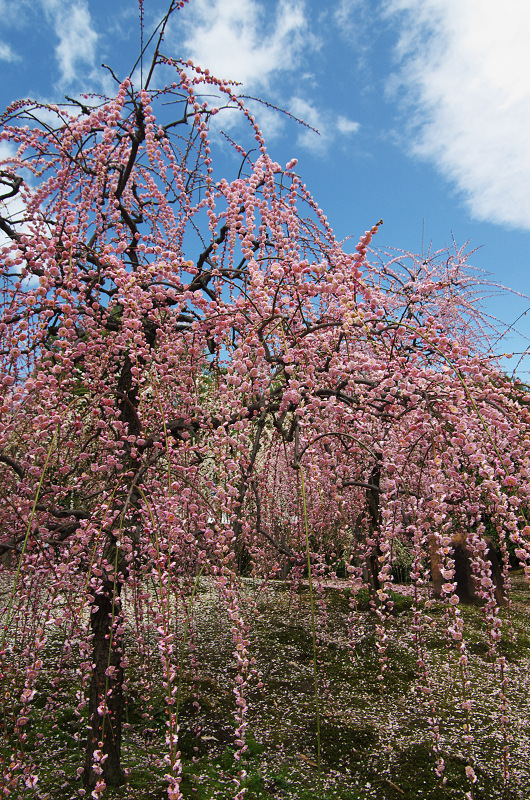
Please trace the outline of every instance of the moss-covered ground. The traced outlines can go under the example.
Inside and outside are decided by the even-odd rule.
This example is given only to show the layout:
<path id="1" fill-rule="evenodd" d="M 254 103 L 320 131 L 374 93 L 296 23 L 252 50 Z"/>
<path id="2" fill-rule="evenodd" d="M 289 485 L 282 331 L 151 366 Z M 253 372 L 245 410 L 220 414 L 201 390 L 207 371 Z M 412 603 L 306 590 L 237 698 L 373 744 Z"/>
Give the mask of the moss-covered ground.
<path id="1" fill-rule="evenodd" d="M 183 796 L 203 800 L 234 797 L 239 779 L 247 798 L 377 800 L 467 798 L 478 800 L 526 800 L 530 795 L 530 739 L 528 585 L 516 575 L 513 608 L 499 612 L 505 621 L 499 652 L 506 660 L 508 714 L 510 721 L 504 735 L 499 720 L 499 665 L 492 659 L 481 608 L 463 608 L 468 659 L 467 675 L 461 674 L 455 647 L 447 636 L 443 606 L 435 602 L 425 613 L 423 656 L 431 682 L 431 694 L 417 677 L 418 654 L 413 628 L 413 599 L 396 589 L 393 611 L 385 620 L 386 652 L 382 655 L 377 649 L 376 616 L 364 596 L 352 616 L 347 592 L 333 587 L 320 591 L 317 600 L 317 676 L 319 707 L 320 757 L 318 753 L 312 630 L 308 591 L 303 587 L 293 592 L 279 585 L 264 587 L 247 582 L 243 589 L 249 624 L 247 636 L 255 662 L 248 688 L 248 748 L 242 761 L 236 760 L 234 741 L 234 679 L 237 673 L 230 627 L 216 595 L 206 582 L 196 601 L 192 638 L 185 649 L 179 714 Z M 22 787 L 14 797 L 48 800 L 72 800 L 84 795 L 77 773 L 82 763 L 84 718 L 75 712 L 79 702 L 75 657 L 71 652 L 61 679 L 54 682 L 53 663 L 63 644 L 58 630 L 48 640 L 35 697 L 31 700 L 24 747 L 38 769 L 39 781 L 34 789 Z M 129 662 L 123 754 L 128 783 L 117 789 L 108 789 L 103 797 L 144 800 L 167 797 L 165 750 L 165 701 L 159 678 L 155 636 L 149 658 L 136 651 L 132 630 L 127 639 Z M 445 762 L 444 785 L 435 773 L 436 760 L 428 717 L 434 711 L 439 732 L 438 754 Z M 463 699 L 472 700 L 471 721 L 472 742 L 465 742 Z M 503 775 L 501 753 L 506 744 L 511 754 L 509 781 Z M 10 689 L 4 703 L 5 732 L 9 735 Z M 477 782 L 472 787 L 465 773 L 472 761 Z M 147 677 L 157 689 L 146 691 Z M 387 658 L 382 676 L 380 656 Z"/>

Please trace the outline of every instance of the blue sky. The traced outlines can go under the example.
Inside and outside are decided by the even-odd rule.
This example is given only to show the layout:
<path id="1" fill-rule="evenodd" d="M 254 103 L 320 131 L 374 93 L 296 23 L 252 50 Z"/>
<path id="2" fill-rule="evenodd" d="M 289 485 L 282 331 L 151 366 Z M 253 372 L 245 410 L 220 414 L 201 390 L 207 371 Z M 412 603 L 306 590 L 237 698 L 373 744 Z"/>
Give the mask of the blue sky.
<path id="1" fill-rule="evenodd" d="M 257 111 L 273 157 L 282 163 L 297 156 L 298 170 L 327 215 L 339 239 L 357 236 L 383 217 L 384 223 L 373 244 L 381 247 L 416 251 L 469 241 L 472 265 L 491 273 L 492 279 L 522 294 L 530 294 L 529 262 L 530 258 L 530 4 L 525 0 L 388 0 L 193 0 L 174 18 L 163 49 L 168 55 L 188 57 L 222 77 L 243 81 L 243 90 L 292 112 L 320 131 L 320 136 L 263 107 Z M 25 96 L 53 103 L 81 91 L 112 91 L 112 80 L 99 64 L 108 63 L 120 77 L 127 75 L 139 49 L 138 2 L 127 0 L 0 0 L 0 107 Z M 487 310 L 509 325 L 522 315 L 517 325 L 523 335 L 530 338 L 530 301 L 514 294 L 487 299 Z M 145 30 L 150 32 L 167 7 L 166 0 L 144 0 Z M 529 344 L 522 336 L 507 335 L 498 346 L 499 351 L 523 351 Z M 529 357 L 517 367 L 522 380 L 530 379 Z M 518 357 L 505 364 L 513 370 Z"/>

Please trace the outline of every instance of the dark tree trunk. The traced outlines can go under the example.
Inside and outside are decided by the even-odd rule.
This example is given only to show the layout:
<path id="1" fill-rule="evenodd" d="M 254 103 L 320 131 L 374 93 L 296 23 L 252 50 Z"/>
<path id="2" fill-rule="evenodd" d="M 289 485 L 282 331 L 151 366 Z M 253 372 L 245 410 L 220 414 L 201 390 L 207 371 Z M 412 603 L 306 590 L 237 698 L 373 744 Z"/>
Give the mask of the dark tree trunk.
<path id="1" fill-rule="evenodd" d="M 123 708 L 123 678 L 121 636 L 115 632 L 121 623 L 120 598 L 121 583 L 113 583 L 105 581 L 101 590 L 93 595 L 92 602 L 91 628 L 93 633 L 92 673 L 88 707 L 88 733 L 84 773 L 84 785 L 91 790 L 102 778 L 108 786 L 118 786 L 124 783 L 125 779 L 121 764 L 122 716 Z"/>
<path id="2" fill-rule="evenodd" d="M 451 544 L 453 549 L 452 556 L 455 562 L 455 573 L 456 593 L 462 603 L 480 605 L 483 601 L 478 597 L 471 562 L 472 555 L 467 546 L 465 534 L 457 534 L 452 536 Z M 489 562 L 491 577 L 495 587 L 495 597 L 499 606 L 505 606 L 507 602 L 504 592 L 504 584 L 501 565 L 493 542 L 488 537 L 484 538 L 487 545 L 486 558 Z M 431 573 L 433 584 L 433 592 L 435 597 L 441 597 L 443 580 L 441 573 L 441 557 L 438 551 L 434 537 L 430 541 Z"/>
<path id="3" fill-rule="evenodd" d="M 89 713 L 88 732 L 83 779 L 86 787 L 92 789 L 101 778 L 108 786 L 119 786 L 126 781 L 121 765 L 122 720 L 124 700 L 123 695 L 124 672 L 122 667 L 123 647 L 122 636 L 120 632 L 122 620 L 120 597 L 122 584 L 127 572 L 127 567 L 118 556 L 114 539 L 110 533 L 103 562 L 117 565 L 117 573 L 115 582 L 104 578 L 101 589 L 93 593 L 91 623 L 93 639 L 92 672 L 88 708 Z M 121 420 L 127 427 L 128 434 L 138 435 L 142 429 L 138 415 L 138 389 L 133 384 L 131 358 L 126 354 L 123 361 L 117 386 L 116 398 Z M 124 471 L 131 470 L 136 474 L 141 466 L 139 459 L 131 456 L 129 451 L 123 458 Z M 132 485 L 124 507 L 128 504 L 133 516 L 138 503 L 138 489 Z M 144 319 L 144 326 L 148 343 L 151 347 L 156 337 L 156 329 L 147 329 Z M 124 442 L 126 450 L 130 450 L 129 444 Z M 127 529 L 134 530 L 134 524 Z"/>
<path id="4" fill-rule="evenodd" d="M 369 482 L 374 488 L 367 488 L 366 494 L 369 516 L 369 527 L 370 535 L 373 536 L 378 530 L 381 522 L 380 515 L 380 500 L 381 458 L 379 454 L 378 459 L 371 472 Z M 368 572 L 370 582 L 374 591 L 380 590 L 379 571 L 379 558 L 381 552 L 378 548 L 371 553 L 367 559 L 366 567 Z"/>
<path id="5" fill-rule="evenodd" d="M 444 580 L 441 573 L 442 561 L 435 536 L 431 535 L 429 538 L 429 548 L 431 571 L 431 577 L 433 585 L 433 593 L 435 597 L 440 598 L 442 594 L 442 587 Z"/>
<path id="6" fill-rule="evenodd" d="M 481 605 L 484 601 L 479 598 L 471 564 L 472 555 L 467 547 L 465 536 L 453 537 L 455 567 L 455 578 L 457 585 L 456 592 L 461 602 L 467 604 Z M 505 606 L 507 602 L 504 593 L 504 583 L 502 575 L 502 571 L 494 544 L 489 538 L 485 537 L 487 547 L 486 558 L 489 562 L 494 589 L 495 598 L 499 606 Z"/>

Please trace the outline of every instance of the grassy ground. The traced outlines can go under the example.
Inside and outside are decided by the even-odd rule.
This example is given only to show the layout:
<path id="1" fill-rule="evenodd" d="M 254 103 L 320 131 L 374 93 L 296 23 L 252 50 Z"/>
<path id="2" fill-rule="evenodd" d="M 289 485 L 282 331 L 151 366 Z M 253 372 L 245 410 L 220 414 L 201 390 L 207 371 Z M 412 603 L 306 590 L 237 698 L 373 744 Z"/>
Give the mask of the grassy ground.
<path id="1" fill-rule="evenodd" d="M 503 781 L 498 715 L 499 677 L 490 656 L 480 608 L 464 608 L 473 704 L 472 719 L 474 741 L 470 747 L 463 740 L 462 681 L 455 654 L 444 633 L 443 607 L 437 603 L 430 609 L 425 658 L 432 676 L 447 783 L 442 788 L 437 780 L 424 696 L 415 678 L 416 658 L 410 598 L 396 594 L 394 611 L 387 624 L 389 662 L 384 681 L 378 679 L 380 668 L 376 644 L 375 617 L 365 606 L 350 620 L 348 601 L 340 589 L 327 589 L 320 599 L 317 666 L 320 709 L 321 762 L 318 766 L 313 655 L 308 594 L 303 590 L 293 594 L 280 587 L 263 591 L 247 583 L 251 646 L 257 672 L 249 691 L 249 737 L 245 763 L 247 798 L 391 800 L 402 798 L 464 798 L 471 788 L 464 772 L 471 753 L 478 779 L 473 789 L 474 800 L 523 800 L 530 796 L 530 741 L 528 588 L 521 578 L 514 585 L 514 605 L 509 614 L 516 634 L 515 642 L 504 632 L 500 652 L 508 658 L 511 774 L 510 782 Z M 180 721 L 180 746 L 183 763 L 182 790 L 185 797 L 200 800 L 233 797 L 241 763 L 234 760 L 233 729 L 235 664 L 229 626 L 215 596 L 205 585 L 197 600 L 192 647 L 186 653 Z M 53 684 L 53 664 L 64 645 L 60 630 L 55 630 L 44 650 L 45 664 L 30 709 L 25 748 L 40 770 L 36 789 L 21 789 L 16 797 L 65 800 L 79 798 L 81 785 L 75 773 L 82 764 L 83 718 L 76 715 L 76 653 L 69 654 L 64 679 Z M 165 708 L 162 690 L 150 693 L 149 709 L 144 699 L 143 676 L 157 672 L 156 640 L 148 660 L 136 652 L 132 631 L 128 640 L 130 661 L 123 757 L 129 782 L 119 789 L 107 791 L 106 798 L 167 798 L 164 760 Z M 48 712 L 50 698 L 55 708 Z"/>

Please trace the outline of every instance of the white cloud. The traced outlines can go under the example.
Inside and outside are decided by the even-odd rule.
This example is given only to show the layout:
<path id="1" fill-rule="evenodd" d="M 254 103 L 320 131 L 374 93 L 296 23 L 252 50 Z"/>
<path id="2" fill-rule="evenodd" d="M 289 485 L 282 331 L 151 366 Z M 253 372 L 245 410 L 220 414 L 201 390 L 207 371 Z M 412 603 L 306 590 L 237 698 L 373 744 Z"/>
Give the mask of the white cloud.
<path id="1" fill-rule="evenodd" d="M 0 42 L 0 61 L 13 62 L 21 59 L 16 53 L 15 54 L 9 45 L 2 42 Z"/>
<path id="2" fill-rule="evenodd" d="M 43 6 L 47 16 L 53 26 L 59 42 L 55 49 L 55 53 L 61 74 L 61 85 L 72 85 L 79 76 L 79 69 L 81 65 L 94 67 L 98 34 L 93 30 L 90 14 L 85 0 L 74 2 L 67 0 L 41 0 Z"/>
<path id="3" fill-rule="evenodd" d="M 303 98 L 304 88 L 314 89 L 311 61 L 324 43 L 310 29 L 315 27 L 315 20 L 308 18 L 303 0 L 211 0 L 195 0 L 178 19 L 178 26 L 173 35 L 183 37 L 181 42 L 173 41 L 173 45 L 184 58 L 191 58 L 195 64 L 208 68 L 217 77 L 242 83 L 240 93 L 265 94 L 267 99 L 319 131 L 320 135 L 304 126 L 295 128 L 298 146 L 314 152 L 322 152 L 339 137 L 349 136 L 358 131 L 359 123 L 317 107 L 310 101 Z M 248 101 L 268 142 L 285 132 L 286 117 L 273 108 Z M 226 131 L 241 124 L 240 115 L 223 115 L 218 121 Z M 293 79 L 296 86 L 296 96 L 292 97 Z"/>
<path id="4" fill-rule="evenodd" d="M 299 97 L 293 97 L 289 103 L 289 111 L 301 120 L 311 126 L 315 131 L 301 125 L 298 133 L 297 140 L 297 144 L 312 151 L 321 151 L 326 148 L 328 141 L 328 133 L 326 129 L 325 122 L 319 110 L 309 102 Z"/>
<path id="5" fill-rule="evenodd" d="M 308 101 L 298 97 L 293 97 L 288 104 L 289 111 L 313 128 L 317 130 L 318 134 L 313 130 L 302 126 L 299 130 L 297 141 L 298 145 L 314 152 L 322 152 L 337 140 L 357 133 L 361 124 L 341 116 L 337 116 L 328 110 L 318 109 Z"/>
<path id="6" fill-rule="evenodd" d="M 14 145 L 11 141 L 2 140 L 0 143 L 0 161 L 10 158 L 14 157 L 16 154 L 16 149 Z"/>
<path id="7" fill-rule="evenodd" d="M 27 232 L 28 228 L 26 224 L 21 225 L 21 220 L 25 219 L 26 207 L 19 193 L 5 199 L 0 199 L 0 215 L 11 224 L 16 225 L 17 231 Z M 0 169 L 6 169 L 6 171 L 12 171 L 12 164 L 3 165 L 4 161 L 12 159 L 16 156 L 17 148 L 12 142 L 3 140 L 0 144 Z M 7 234 L 0 230 L 0 247 L 10 243 L 11 241 Z M 8 191 L 7 185 L 0 185 L 0 196 Z M 18 169 L 15 172 L 20 175 L 22 170 Z M 26 174 L 24 178 L 30 177 Z"/>
<path id="8" fill-rule="evenodd" d="M 27 22 L 27 17 L 26 12 L 28 3 L 27 0 L 0 0 L 0 16 L 4 29 L 9 28 L 19 28 L 24 26 Z"/>
<path id="9" fill-rule="evenodd" d="M 185 36 L 183 46 L 185 57 L 190 58 L 197 64 L 208 68 L 218 77 L 242 82 L 246 89 L 269 87 L 272 77 L 281 72 L 297 70 L 303 53 L 318 46 L 316 39 L 310 35 L 305 15 L 304 4 L 298 0 L 280 0 L 273 14 L 269 5 L 252 0 L 195 0 L 186 15 L 179 16 L 178 22 L 184 24 Z"/>
<path id="10" fill-rule="evenodd" d="M 341 25 L 347 25 L 351 23 L 352 17 L 356 15 L 360 12 L 367 11 L 366 7 L 365 0 L 339 0 L 335 7 L 333 14 L 336 21 Z"/>
<path id="11" fill-rule="evenodd" d="M 346 118 L 340 115 L 337 119 L 336 126 L 339 133 L 346 135 L 357 133 L 360 127 L 360 123 Z"/>
<path id="12" fill-rule="evenodd" d="M 515 227 L 530 228 L 530 150 L 528 143 L 530 128 L 530 4 L 525 0 L 508 0 L 502 4 L 494 0 L 386 0 L 387 16 L 398 16 L 400 23 L 400 39 L 397 50 L 400 66 L 397 83 L 404 94 L 403 100 L 411 123 L 411 145 L 413 152 L 431 161 L 462 193 L 475 218 Z"/>
<path id="13" fill-rule="evenodd" d="M 370 41 L 367 33 L 369 20 L 374 16 L 373 10 L 365 0 L 339 0 L 335 5 L 332 16 L 337 28 L 339 35 L 348 39 L 352 45 L 352 55 L 355 51 L 356 58 L 360 58 L 369 48 Z"/>

